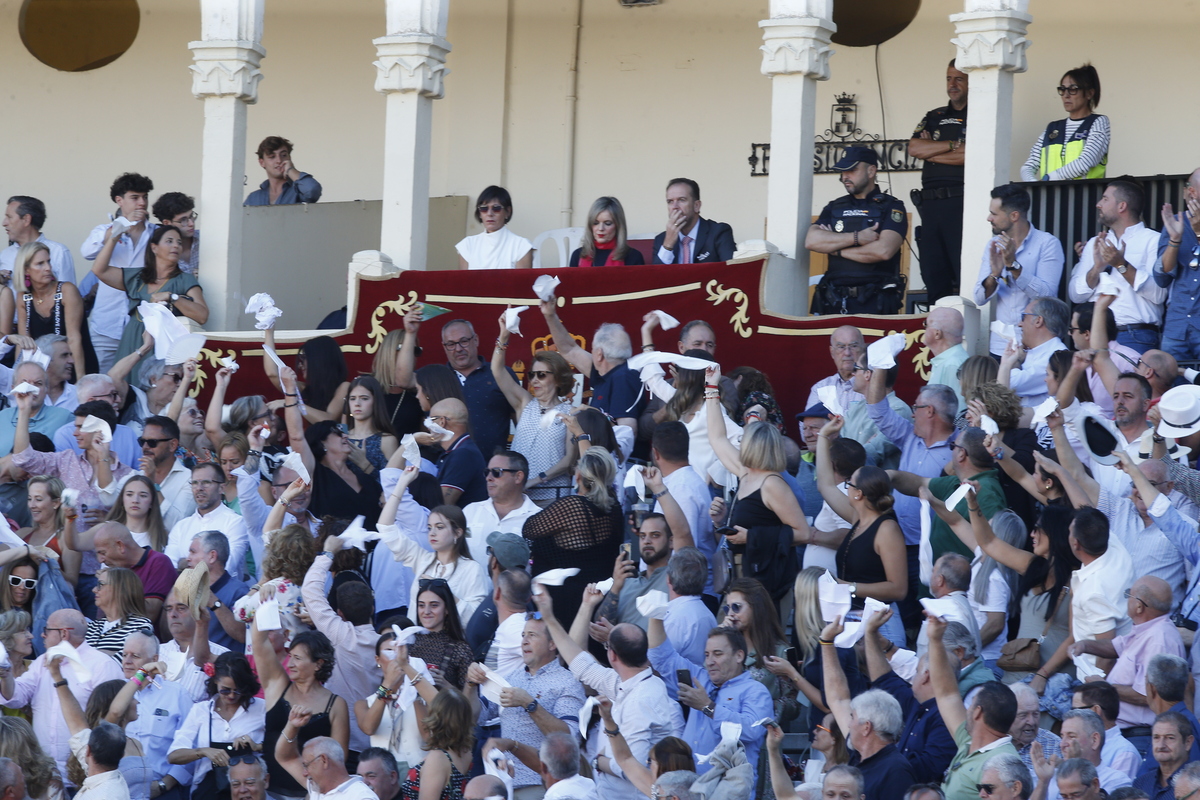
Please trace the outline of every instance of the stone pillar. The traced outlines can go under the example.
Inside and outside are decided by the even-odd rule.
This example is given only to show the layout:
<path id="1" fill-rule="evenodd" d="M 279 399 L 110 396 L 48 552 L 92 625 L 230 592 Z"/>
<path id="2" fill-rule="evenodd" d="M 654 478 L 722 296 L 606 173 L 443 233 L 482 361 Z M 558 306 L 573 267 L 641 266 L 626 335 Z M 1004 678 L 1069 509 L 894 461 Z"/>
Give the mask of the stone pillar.
<path id="1" fill-rule="evenodd" d="M 804 239 L 812 217 L 813 169 L 817 82 L 829 79 L 830 40 L 837 28 L 832 21 L 832 0 L 770 0 L 771 18 L 759 23 L 763 36 L 761 72 L 772 79 L 772 106 L 767 216 L 767 240 L 797 262 L 799 292 L 793 301 L 793 314 L 807 314 L 808 251 L 804 247 Z"/>
<path id="2" fill-rule="evenodd" d="M 451 48 L 445 37 L 449 0 L 387 0 L 387 35 L 374 40 L 377 50 L 375 89 L 386 96 L 386 117 L 381 242 L 381 250 L 401 269 L 426 269 L 432 112 L 432 101 L 442 97 L 446 56 Z"/>
<path id="3" fill-rule="evenodd" d="M 257 101 L 257 86 L 262 77 L 259 66 L 265 51 L 260 43 L 263 23 L 263 0 L 202 0 L 202 39 L 188 44 L 193 53 L 193 94 L 204 102 L 201 191 L 198 210 L 203 234 L 203 282 L 210 314 L 206 329 L 216 331 L 236 328 L 241 312 L 240 264 L 242 240 L 242 205 L 244 192 L 247 105 Z"/>
<path id="4" fill-rule="evenodd" d="M 992 188 L 1012 180 L 1011 158 L 1013 75 L 1026 70 L 1027 27 L 1032 19 L 1026 12 L 1029 0 L 966 0 L 964 13 L 951 15 L 958 36 L 951 41 L 957 48 L 956 65 L 970 77 L 970 120 L 968 125 L 964 191 L 964 216 L 960 282 L 962 294 L 969 297 L 972 293 L 984 249 L 992 234 L 986 218 Z M 987 328 L 991 314 L 985 313 L 975 320 L 968 318 L 968 346 L 973 331 L 982 348 L 973 351 L 987 353 Z"/>

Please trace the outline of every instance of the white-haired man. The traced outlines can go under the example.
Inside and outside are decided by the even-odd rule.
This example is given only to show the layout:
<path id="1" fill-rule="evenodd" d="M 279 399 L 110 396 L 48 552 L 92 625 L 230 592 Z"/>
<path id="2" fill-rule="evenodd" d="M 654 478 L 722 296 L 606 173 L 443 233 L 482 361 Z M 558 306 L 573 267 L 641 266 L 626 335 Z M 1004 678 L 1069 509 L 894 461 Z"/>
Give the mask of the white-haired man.
<path id="1" fill-rule="evenodd" d="M 126 734 L 141 742 L 147 764 L 152 770 L 152 781 L 160 791 L 154 800 L 174 800 L 183 796 L 183 791 L 176 792 L 176 787 L 190 787 L 191 771 L 187 766 L 169 764 L 167 758 L 174 736 L 193 706 L 193 701 L 179 683 L 167 680 L 145 680 L 135 696 L 138 706 L 137 719 L 126 723 Z M 145 664 L 157 661 L 159 656 L 159 643 L 156 637 L 140 632 L 134 632 L 127 637 L 121 655 L 121 666 L 126 680 L 132 679 Z"/>
<path id="2" fill-rule="evenodd" d="M 958 371 L 970 355 L 963 345 L 964 321 L 961 312 L 954 308 L 938 307 L 931 310 L 927 317 L 923 340 L 931 354 L 929 384 L 940 384 L 950 386 L 958 397 L 960 413 L 965 409 L 965 400 L 961 394 L 961 384 Z"/>

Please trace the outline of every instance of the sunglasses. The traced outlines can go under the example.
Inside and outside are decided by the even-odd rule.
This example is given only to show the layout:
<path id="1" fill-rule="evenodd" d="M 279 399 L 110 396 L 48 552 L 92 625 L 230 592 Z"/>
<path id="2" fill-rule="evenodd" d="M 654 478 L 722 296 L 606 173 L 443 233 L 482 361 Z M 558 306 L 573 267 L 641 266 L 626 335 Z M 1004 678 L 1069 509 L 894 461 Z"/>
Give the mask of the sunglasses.
<path id="1" fill-rule="evenodd" d="M 1060 85 L 1056 87 L 1059 96 L 1068 95 L 1074 96 L 1080 93 L 1081 87 L 1073 84 L 1068 86 L 1064 86 Z"/>
<path id="2" fill-rule="evenodd" d="M 493 478 L 499 479 L 506 473 L 516 473 L 521 472 L 521 470 L 509 468 L 485 468 L 484 473 L 485 478 L 490 475 Z"/>
<path id="3" fill-rule="evenodd" d="M 449 588 L 448 583 L 445 579 L 441 578 L 430 579 L 426 578 L 424 579 L 420 579 L 418 584 L 420 592 L 432 588 L 440 587 L 438 586 Z"/>
<path id="4" fill-rule="evenodd" d="M 976 791 L 982 794 L 990 796 L 994 793 L 998 785 L 996 784 L 976 784 L 975 787 Z"/>
<path id="5" fill-rule="evenodd" d="M 245 764 L 249 765 L 261 763 L 259 758 L 254 755 L 240 755 L 238 756 L 231 756 L 228 761 L 228 766 L 231 767 L 240 764 Z M 244 782 L 251 786 L 248 782 Z"/>
<path id="6" fill-rule="evenodd" d="M 243 692 L 239 690 L 226 687 L 222 687 L 218 689 L 218 694 L 225 696 L 243 696 Z"/>
<path id="7" fill-rule="evenodd" d="M 832 736 L 832 731 L 828 728 L 822 725 L 818 724 L 819 725 L 815 725 L 816 729 L 824 731 Z"/>
<path id="8" fill-rule="evenodd" d="M 540 370 L 534 370 L 529 372 L 529 376 L 532 378 L 536 378 L 540 380 L 543 380 L 553 375 L 552 371 Z"/>
<path id="9" fill-rule="evenodd" d="M 171 441 L 169 438 L 148 438 L 138 437 L 136 441 L 140 447 L 146 447 L 155 448 L 162 443 Z"/>
<path id="10" fill-rule="evenodd" d="M 740 614 L 745 607 L 744 603 L 737 602 L 733 603 L 729 603 L 722 606 L 721 610 L 723 615 L 727 615 L 731 613 Z"/>
<path id="11" fill-rule="evenodd" d="M 25 579 L 15 575 L 9 575 L 9 585 L 13 587 L 22 587 L 28 590 L 32 590 L 36 589 L 37 585 L 36 579 Z"/>
<path id="12" fill-rule="evenodd" d="M 477 207 L 477 209 L 480 213 L 484 213 L 490 210 L 492 213 L 499 213 L 504 211 L 505 207 L 499 204 L 495 204 L 489 205 L 485 204 Z"/>

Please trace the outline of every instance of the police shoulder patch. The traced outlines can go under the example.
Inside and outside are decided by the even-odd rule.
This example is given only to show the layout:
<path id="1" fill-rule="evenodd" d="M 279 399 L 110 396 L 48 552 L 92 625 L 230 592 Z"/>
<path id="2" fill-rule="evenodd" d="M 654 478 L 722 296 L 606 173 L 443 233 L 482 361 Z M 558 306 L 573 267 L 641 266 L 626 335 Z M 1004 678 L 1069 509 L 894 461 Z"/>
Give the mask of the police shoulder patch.
<path id="1" fill-rule="evenodd" d="M 834 228 L 836 232 L 842 232 L 844 228 L 844 221 L 840 219 L 835 223 Z"/>
<path id="2" fill-rule="evenodd" d="M 903 212 L 898 209 L 893 209 L 891 213 L 891 217 L 893 222 L 900 223 L 903 219 Z"/>
<path id="3" fill-rule="evenodd" d="M 939 140 L 940 138 L 940 130 L 935 130 L 932 135 L 933 140 Z"/>
<path id="4" fill-rule="evenodd" d="M 1053 139 L 1057 138 L 1059 131 L 1056 129 L 1050 131 L 1049 138 Z"/>

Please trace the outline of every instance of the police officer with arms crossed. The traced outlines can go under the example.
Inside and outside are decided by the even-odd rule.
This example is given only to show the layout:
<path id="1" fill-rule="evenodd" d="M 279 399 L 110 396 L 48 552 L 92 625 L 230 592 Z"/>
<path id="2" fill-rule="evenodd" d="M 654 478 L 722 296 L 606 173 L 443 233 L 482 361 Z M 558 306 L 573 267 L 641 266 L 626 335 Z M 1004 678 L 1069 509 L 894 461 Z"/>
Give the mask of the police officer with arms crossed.
<path id="1" fill-rule="evenodd" d="M 815 224 L 807 232 L 805 245 L 808 250 L 828 254 L 829 266 L 816 291 L 812 311 L 819 314 L 894 314 L 901 310 L 905 288 L 900 275 L 900 249 L 907 231 L 907 220 L 904 203 L 896 198 L 882 192 L 876 183 L 877 157 L 871 147 L 846 147 L 845 156 L 834 165 L 848 194 L 827 204 Z"/>
<path id="2" fill-rule="evenodd" d="M 960 256 L 962 236 L 965 143 L 967 116 L 968 75 L 955 67 L 952 59 L 946 71 L 946 90 L 950 103 L 927 113 L 915 130 L 908 144 L 909 157 L 923 160 L 921 189 L 912 189 L 911 200 L 920 212 L 922 225 L 916 230 L 921 272 L 930 306 L 942 297 L 959 294 Z"/>

